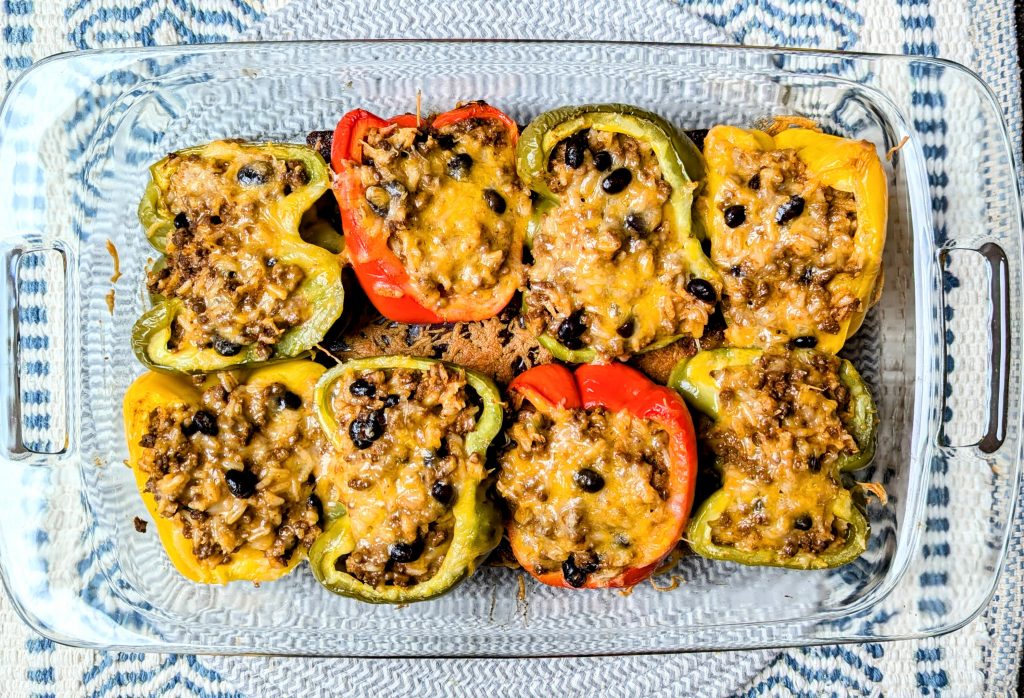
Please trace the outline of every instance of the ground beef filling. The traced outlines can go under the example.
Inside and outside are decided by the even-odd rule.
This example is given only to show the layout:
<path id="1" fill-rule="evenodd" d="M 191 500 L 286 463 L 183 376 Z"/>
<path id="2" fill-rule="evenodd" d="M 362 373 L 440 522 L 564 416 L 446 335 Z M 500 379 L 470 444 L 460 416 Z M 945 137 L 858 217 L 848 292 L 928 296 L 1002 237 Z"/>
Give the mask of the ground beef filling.
<path id="1" fill-rule="evenodd" d="M 856 257 L 854 240 L 857 230 L 856 203 L 853 194 L 821 185 L 792 150 L 753 152 L 737 148 L 732 151 L 732 173 L 715 199 L 716 215 L 723 216 L 726 226 L 720 226 L 710 256 L 724 278 L 723 312 L 729 328 L 757 328 L 759 346 L 782 344 L 796 337 L 839 333 L 842 322 L 863 309 L 863 303 L 852 292 L 829 286 L 839 273 L 854 276 L 862 272 L 862 264 Z"/>
<path id="2" fill-rule="evenodd" d="M 687 259 L 677 241 L 677 234 L 666 217 L 671 187 L 663 178 L 654 149 L 629 136 L 592 129 L 578 133 L 555 147 L 549 161 L 548 186 L 561 202 L 544 216 L 532 239 L 533 264 L 529 272 L 528 311 L 543 318 L 548 333 L 573 350 L 589 345 L 604 357 L 626 357 L 659 340 L 682 334 L 700 338 L 714 304 L 698 299 L 687 290 L 692 278 Z"/>
<path id="3" fill-rule="evenodd" d="M 305 278 L 302 267 L 277 259 L 280 233 L 265 216 L 266 203 L 280 198 L 308 182 L 308 172 L 300 161 L 282 161 L 269 155 L 252 153 L 249 157 L 223 160 L 195 155 L 172 156 L 172 167 L 164 202 L 175 222 L 175 229 L 168 237 L 165 262 L 148 273 L 149 292 L 182 301 L 184 307 L 172 323 L 168 348 L 188 347 L 211 348 L 225 356 L 237 355 L 245 347 L 253 347 L 256 359 L 268 359 L 283 333 L 307 320 L 311 311 L 308 302 L 295 293 Z"/>
<path id="4" fill-rule="evenodd" d="M 748 550 L 775 549 L 787 558 L 800 552 L 820 554 L 846 541 L 846 523 L 832 515 L 832 505 L 843 489 L 835 466 L 837 457 L 857 453 L 859 448 L 843 422 L 851 418 L 851 395 L 838 377 L 839 359 L 825 354 L 770 351 L 752 365 L 720 369 L 712 375 L 721 384 L 719 420 L 705 429 L 705 440 L 717 459 L 731 504 L 723 514 L 711 523 L 713 543 Z"/>
<path id="5" fill-rule="evenodd" d="M 319 533 L 320 502 L 312 495 L 314 470 L 328 446 L 308 405 L 279 382 L 264 386 L 234 385 L 225 373 L 220 383 L 203 391 L 200 406 L 181 404 L 156 407 L 149 415 L 148 429 L 139 442 L 143 450 L 138 467 L 148 475 L 146 490 L 154 496 L 159 515 L 181 523 L 184 536 L 191 541 L 194 557 L 213 566 L 230 562 L 235 553 L 245 547 L 261 551 L 276 565 L 286 566 L 298 546 L 308 548 Z"/>
<path id="6" fill-rule="evenodd" d="M 326 508 L 341 505 L 346 510 L 355 544 L 354 550 L 336 561 L 336 568 L 375 588 L 387 585 L 409 587 L 430 580 L 442 566 L 452 541 L 455 525 L 453 507 L 461 493 L 460 489 L 468 479 L 483 479 L 484 463 L 477 454 L 466 455 L 464 437 L 476 427 L 478 412 L 463 374 L 437 363 L 428 370 L 392 369 L 347 374 L 334 383 L 329 400 L 336 419 L 347 434 L 341 456 L 327 479 Z"/>
<path id="7" fill-rule="evenodd" d="M 455 302 L 486 301 L 503 288 L 515 288 L 521 284 L 519 257 L 529 210 L 529 198 L 518 181 L 515 168 L 515 147 L 504 125 L 492 119 L 469 119 L 437 129 L 388 127 L 370 130 L 363 144 L 363 166 L 358 170 L 365 190 L 363 221 L 371 235 L 384 235 L 392 252 L 401 260 L 417 298 L 428 307 L 442 310 Z"/>
<path id="8" fill-rule="evenodd" d="M 669 508 L 668 434 L 657 425 L 624 412 L 610 412 L 601 408 L 585 409 L 545 408 L 542 412 L 528 404 L 520 408 L 510 429 L 510 444 L 501 457 L 497 488 L 511 509 L 511 526 L 517 529 L 520 545 L 535 562 L 533 572 L 540 575 L 561 570 L 571 584 L 574 574 L 579 587 L 589 578 L 606 581 L 637 565 L 648 564 L 675 541 L 665 540 L 666 530 L 673 528 L 673 516 Z"/>

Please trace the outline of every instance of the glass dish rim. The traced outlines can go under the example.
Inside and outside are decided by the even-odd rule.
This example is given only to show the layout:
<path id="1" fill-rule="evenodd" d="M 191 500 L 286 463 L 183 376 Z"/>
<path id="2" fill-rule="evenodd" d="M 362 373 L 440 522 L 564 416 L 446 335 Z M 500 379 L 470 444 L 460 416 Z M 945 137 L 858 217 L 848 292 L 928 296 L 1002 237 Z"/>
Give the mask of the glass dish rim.
<path id="1" fill-rule="evenodd" d="M 418 39 L 390 38 L 224 42 L 186 45 L 91 49 L 59 53 L 42 59 L 28 68 L 12 83 L 0 105 L 0 114 L 6 113 L 11 99 L 23 82 L 31 78 L 36 70 L 53 63 L 106 55 L 123 57 L 228 52 L 240 52 L 255 47 L 263 49 L 277 45 L 301 46 L 417 44 L 422 45 L 564 45 L 604 47 L 615 45 L 669 49 L 709 50 L 735 53 L 768 55 L 777 54 L 896 61 L 905 64 L 921 62 L 953 69 L 978 86 L 999 114 L 999 135 L 1002 143 L 1009 145 L 1009 131 L 992 88 L 972 69 L 949 59 L 881 53 L 763 46 L 723 45 L 688 42 L 625 41 L 545 39 L 518 39 L 440 38 Z M 1011 540 L 1012 522 L 1020 505 L 1018 493 L 1021 476 L 1021 454 L 1017 453 L 1014 459 L 1014 473 L 1008 524 L 1003 531 L 997 566 L 989 578 L 989 586 L 979 606 L 966 616 L 931 631 L 903 632 L 899 635 L 868 640 L 861 638 L 803 639 L 793 644 L 771 644 L 744 646 L 748 649 L 797 647 L 935 637 L 955 631 L 974 620 L 988 607 L 1006 563 L 1006 554 Z M 108 650 L 130 650 L 235 655 L 230 649 L 219 650 L 199 649 L 186 644 L 112 645 L 74 640 L 49 631 L 11 592 L 7 578 L 8 568 L 0 559 L 0 578 L 19 617 L 39 633 L 62 644 Z M 279 656 L 454 658 L 459 657 L 482 658 L 499 655 L 476 654 L 399 654 L 377 655 L 353 654 L 313 654 L 270 650 L 258 653 Z M 651 654 L 677 654 L 701 651 L 731 651 L 735 649 L 666 649 L 596 651 L 569 656 L 627 656 Z M 1021 197 L 1020 174 L 1020 155 L 1009 148 L 1010 167 L 1018 177 L 1014 191 L 1018 201 Z M 872 600 L 875 604 L 888 596 L 906 573 L 908 558 L 882 595 Z M 1010 387 L 1010 394 L 1024 394 L 1024 378 Z M 566 654 L 540 654 L 520 655 L 524 658 L 566 657 Z M 906 525 L 913 525 L 922 514 L 919 505 Z M 770 621 L 769 626 L 792 621 Z M 921 353 L 921 343 L 918 339 L 916 352 Z M 825 618 L 844 615 L 834 612 Z M 1019 430 L 1021 421 L 1019 416 L 1015 422 Z M 928 442 L 927 435 L 921 435 L 924 443 Z M 827 78 L 842 80 L 838 75 Z M 63 456 L 50 456 L 56 460 Z"/>

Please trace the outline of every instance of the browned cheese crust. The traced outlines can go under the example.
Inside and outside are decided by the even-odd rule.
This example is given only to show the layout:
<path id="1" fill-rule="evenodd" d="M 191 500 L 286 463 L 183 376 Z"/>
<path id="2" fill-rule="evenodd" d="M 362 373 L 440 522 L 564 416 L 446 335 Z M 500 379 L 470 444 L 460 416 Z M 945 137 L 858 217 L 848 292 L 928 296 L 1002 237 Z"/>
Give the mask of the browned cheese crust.
<path id="1" fill-rule="evenodd" d="M 817 353 L 768 352 L 752 365 L 719 369 L 714 375 L 721 385 L 718 422 L 709 425 L 705 422 L 705 440 L 717 458 L 725 486 L 734 500 L 728 509 L 711 525 L 713 543 L 749 550 L 768 548 L 779 550 L 784 557 L 804 551 L 819 555 L 834 544 L 845 540 L 847 523 L 831 514 L 830 507 L 842 488 L 834 465 L 837 457 L 858 452 L 857 444 L 843 424 L 850 406 L 850 394 L 838 377 L 839 358 Z"/>
<path id="2" fill-rule="evenodd" d="M 479 409 L 471 402 L 465 376 L 438 363 L 426 371 L 399 368 L 346 374 L 334 383 L 329 399 L 331 409 L 345 435 L 339 458 L 321 489 L 327 509 L 340 504 L 346 509 L 356 549 L 338 560 L 338 569 L 369 585 L 412 586 L 432 578 L 440 568 L 453 538 L 455 519 L 452 508 L 467 473 L 482 474 L 484 463 L 478 455 L 466 455 L 463 437 L 474 429 Z"/>
<path id="3" fill-rule="evenodd" d="M 308 405 L 295 407 L 297 397 L 278 382 L 262 388 L 234 384 L 230 374 L 223 373 L 219 384 L 204 390 L 199 410 L 180 403 L 158 407 L 150 413 L 147 432 L 141 438 L 142 454 L 137 467 L 148 476 L 145 489 L 154 496 L 160 517 L 178 519 L 197 559 L 216 565 L 229 562 L 234 552 L 245 545 L 264 552 L 269 561 L 285 567 L 297 546 L 309 547 L 319 533 L 319 502 L 312 495 L 316 467 L 329 447 Z"/>
<path id="4" fill-rule="evenodd" d="M 666 218 L 671 187 L 663 178 L 655 151 L 629 136 L 592 129 L 560 143 L 552 152 L 547 185 L 561 202 L 543 216 L 533 233 L 532 250 L 534 262 L 528 273 L 530 292 L 527 297 L 529 312 L 541 318 L 548 333 L 564 342 L 567 336 L 607 357 L 624 358 L 658 340 L 678 335 L 701 336 L 713 306 L 697 299 L 686 290 L 690 280 L 689 265 Z M 610 194 L 604 180 L 621 171 L 628 172 L 629 184 Z M 584 155 L 578 168 L 566 163 L 566 148 L 583 145 Z"/>
<path id="5" fill-rule="evenodd" d="M 175 230 L 168 236 L 165 262 L 149 272 L 147 283 L 150 293 L 183 301 L 184 308 L 172 324 L 168 347 L 173 350 L 181 343 L 202 348 L 212 347 L 223 355 L 236 355 L 243 346 L 256 345 L 256 358 L 268 359 L 282 334 L 306 320 L 311 312 L 307 302 L 295 293 L 305 277 L 300 266 L 281 262 L 265 251 L 275 243 L 273 232 L 261 221 L 266 200 L 279 198 L 308 182 L 308 174 L 302 162 L 279 160 L 267 154 L 254 154 L 248 162 L 226 162 L 193 154 L 169 156 L 172 169 L 165 202 L 175 219 Z"/>
<path id="6" fill-rule="evenodd" d="M 856 201 L 853 194 L 821 185 L 807 174 L 805 165 L 793 150 L 752 152 L 737 148 L 733 150 L 734 176 L 727 179 L 718 200 L 719 214 L 729 220 L 726 208 L 742 206 L 745 220 L 735 227 L 723 226 L 711 249 L 711 258 L 724 278 L 723 313 L 729 326 L 767 328 L 811 327 L 822 333 L 838 334 L 841 322 L 863 309 L 861 301 L 850 291 L 833 291 L 828 284 L 839 274 L 857 275 L 862 271 L 855 259 L 854 237 L 857 230 Z M 759 334 L 766 343 L 786 343 L 790 336 L 766 331 Z M 785 211 L 802 211 L 791 219 L 780 222 L 776 219 Z"/>
<path id="7" fill-rule="evenodd" d="M 647 546 L 672 514 L 667 506 L 669 476 L 667 459 L 668 435 L 661 427 L 625 412 L 609 412 L 601 408 L 583 409 L 545 408 L 542 412 L 528 403 L 520 408 L 509 431 L 510 443 L 500 458 L 500 472 L 497 487 L 510 506 L 513 527 L 518 528 L 520 544 L 536 560 L 535 575 L 557 571 L 572 554 L 575 566 L 590 569 L 592 576 L 610 580 L 648 556 Z"/>
<path id="8" fill-rule="evenodd" d="M 387 237 L 389 249 L 402 261 L 418 300 L 429 308 L 444 309 L 456 298 L 462 302 L 478 297 L 483 303 L 509 274 L 521 274 L 517 258 L 511 254 L 514 245 L 521 244 L 524 222 L 529 210 L 529 200 L 515 174 L 514 145 L 504 125 L 492 119 L 469 119 L 437 129 L 388 127 L 369 131 L 363 144 L 363 165 L 359 171 L 366 192 L 363 215 L 367 226 L 379 221 Z"/>

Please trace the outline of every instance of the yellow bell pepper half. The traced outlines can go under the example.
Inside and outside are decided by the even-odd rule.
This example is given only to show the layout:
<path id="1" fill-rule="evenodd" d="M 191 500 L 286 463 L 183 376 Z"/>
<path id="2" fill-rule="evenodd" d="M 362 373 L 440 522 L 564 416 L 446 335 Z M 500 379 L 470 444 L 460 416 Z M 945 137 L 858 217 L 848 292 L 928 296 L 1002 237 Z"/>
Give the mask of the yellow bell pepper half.
<path id="1" fill-rule="evenodd" d="M 772 327 L 764 327 L 754 323 L 738 323 L 725 307 L 726 343 L 737 347 L 765 346 L 803 338 L 797 345 L 835 354 L 859 328 L 867 312 L 881 293 L 882 254 L 886 235 L 888 192 L 885 172 L 873 144 L 826 134 L 807 128 L 786 128 L 773 137 L 765 132 L 721 125 L 710 129 L 703 146 L 707 170 L 706 190 L 697 205 L 711 244 L 711 254 L 727 284 L 738 290 L 741 282 L 728 274 L 738 258 L 756 267 L 777 262 L 778 248 L 763 247 L 785 237 L 779 230 L 779 213 L 764 205 L 763 192 L 755 191 L 764 184 L 752 185 L 739 164 L 768 151 L 793 151 L 804 165 L 805 191 L 830 188 L 854 195 L 856 222 L 852 253 L 845 267 L 856 272 L 840 270 L 826 285 L 832 297 L 855 297 L 854 310 L 838 323 L 838 332 L 827 332 L 816 326 L 807 308 L 779 305 L 771 309 Z M 737 224 L 738 216 L 729 222 L 723 213 L 733 203 L 743 203 L 746 217 Z M 726 252 L 733 262 L 727 266 L 720 262 Z M 732 249 L 725 250 L 726 240 Z"/>
<path id="2" fill-rule="evenodd" d="M 258 582 L 270 581 L 286 575 L 306 557 L 306 552 L 300 545 L 284 567 L 269 558 L 263 552 L 245 544 L 233 552 L 229 561 L 221 565 L 199 560 L 193 552 L 192 541 L 184 536 L 181 519 L 160 517 L 154 495 L 145 489 L 149 475 L 138 468 L 144 449 L 139 440 L 147 433 L 150 413 L 156 408 L 179 405 L 198 406 L 203 391 L 218 381 L 217 376 L 211 376 L 197 388 L 188 377 L 164 372 L 148 372 L 136 379 L 125 394 L 123 410 L 129 453 L 129 464 L 133 471 L 138 489 L 154 522 L 161 541 L 174 567 L 189 580 L 206 584 L 222 584 L 239 580 Z M 301 396 L 305 409 L 312 410 L 314 387 L 325 369 L 312 361 L 297 360 L 270 364 L 251 370 L 239 370 L 233 374 L 239 381 L 253 387 L 282 383 L 290 391 Z"/>

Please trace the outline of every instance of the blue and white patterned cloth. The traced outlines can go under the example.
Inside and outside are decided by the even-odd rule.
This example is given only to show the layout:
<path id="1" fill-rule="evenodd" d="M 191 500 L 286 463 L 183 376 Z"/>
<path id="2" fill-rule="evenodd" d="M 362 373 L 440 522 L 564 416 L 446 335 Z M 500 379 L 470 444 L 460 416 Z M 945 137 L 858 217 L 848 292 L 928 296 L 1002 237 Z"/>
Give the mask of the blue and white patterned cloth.
<path id="1" fill-rule="evenodd" d="M 0 689 L 4 695 L 155 695 L 246 696 L 329 692 L 354 696 L 383 694 L 445 696 L 487 693 L 494 696 L 617 695 L 1002 695 L 1015 693 L 1024 602 L 1018 590 L 1024 579 L 1020 542 L 1024 537 L 1024 518 L 1017 517 L 1013 550 L 995 598 L 985 616 L 947 637 L 921 641 L 732 654 L 569 660 L 354 661 L 173 656 L 66 649 L 34 635 L 16 616 L 5 599 L 0 601 Z M 305 0 L 144 0 L 132 3 L 125 0 L 1 0 L 0 81 L 5 85 L 34 61 L 60 51 L 98 47 L 224 41 L 245 37 L 272 39 L 355 36 L 565 36 L 567 32 L 586 36 L 781 45 L 914 54 L 952 58 L 977 70 L 998 93 L 1019 153 L 1021 130 L 1020 93 L 1012 3 L 1006 0 L 984 4 L 969 0 L 747 0 L 723 3 L 706 0 L 646 0 L 629 4 L 607 0 L 572 0 L 558 5 L 524 0 L 516 4 L 471 0 L 443 12 L 423 2 L 417 7 L 405 0 L 383 0 L 370 6 Z M 921 613 L 942 596 L 944 558 L 937 556 L 935 571 L 920 576 L 916 602 Z M 922 90 L 918 119 L 935 119 L 930 107 L 945 100 L 942 92 Z M 935 178 L 933 197 L 943 198 L 941 178 Z M 941 171 L 941 153 L 932 154 L 932 170 Z"/>

